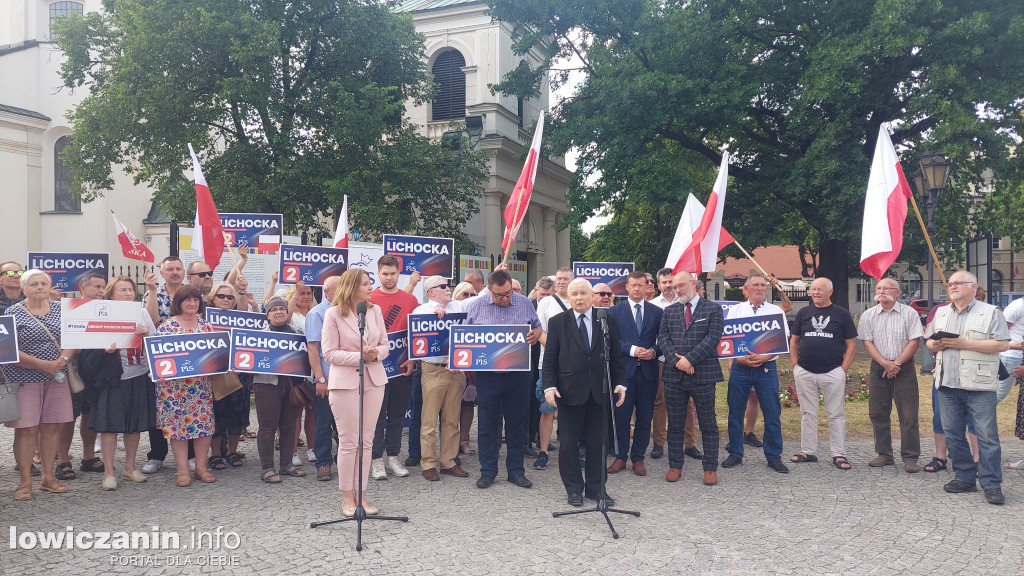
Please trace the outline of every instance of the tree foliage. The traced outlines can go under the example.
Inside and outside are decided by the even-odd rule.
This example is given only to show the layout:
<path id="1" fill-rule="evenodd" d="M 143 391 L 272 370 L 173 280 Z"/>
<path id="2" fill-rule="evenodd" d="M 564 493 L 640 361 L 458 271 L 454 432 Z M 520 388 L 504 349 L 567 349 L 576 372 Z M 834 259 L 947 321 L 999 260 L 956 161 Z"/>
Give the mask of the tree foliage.
<path id="1" fill-rule="evenodd" d="M 728 147 L 732 158 L 724 224 L 746 247 L 785 243 L 802 245 L 818 254 L 817 274 L 835 280 L 837 301 L 845 305 L 848 274 L 857 269 L 864 192 L 879 126 L 887 122 L 907 173 L 914 171 L 921 151 L 943 152 L 953 160 L 954 172 L 937 214 L 938 243 L 955 262 L 968 233 L 985 228 L 1013 229 L 1021 236 L 1019 199 L 1016 219 L 992 220 L 994 201 L 1006 206 L 1021 181 L 1020 161 L 1009 153 L 1021 129 L 1024 76 L 1024 12 L 1021 1 L 944 2 L 939 0 L 883 0 L 852 2 L 809 0 L 666 1 L 662 0 L 489 0 L 494 18 L 513 24 L 518 50 L 543 49 L 548 60 L 536 69 L 516 69 L 495 89 L 526 96 L 550 73 L 555 84 L 569 80 L 568 70 L 553 70 L 552 62 L 576 62 L 587 77 L 552 114 L 548 140 L 557 154 L 577 147 L 582 169 L 571 187 L 572 220 L 584 220 L 603 208 L 613 211 L 610 234 L 595 233 L 592 253 L 628 259 L 653 249 L 665 255 L 673 227 L 688 191 L 705 200 L 710 191 L 722 147 Z M 994 193 L 986 200 L 973 200 L 967 192 L 979 189 L 985 168 L 994 174 Z M 924 252 L 912 246 L 903 257 L 922 264 Z"/>
<path id="2" fill-rule="evenodd" d="M 70 114 L 75 130 L 64 157 L 75 175 L 73 191 L 88 202 L 112 187 L 111 166 L 122 165 L 136 180 L 153 186 L 157 200 L 179 221 L 191 221 L 195 208 L 194 193 L 184 171 L 191 167 L 186 144 L 195 146 L 219 210 L 227 212 L 281 212 L 289 229 L 333 232 L 334 218 L 346 193 L 350 199 L 350 220 L 370 238 L 390 231 L 452 236 L 465 241 L 463 225 L 477 209 L 478 187 L 485 174 L 482 156 L 464 147 L 456 151 L 431 144 L 404 120 L 405 102 L 429 99 L 432 87 L 425 71 L 423 45 L 409 15 L 394 13 L 392 3 L 352 0 L 297 2 L 221 0 L 104 0 L 105 12 L 64 19 L 60 29 L 60 45 L 68 57 L 61 70 L 68 88 L 88 87 L 89 95 Z"/>

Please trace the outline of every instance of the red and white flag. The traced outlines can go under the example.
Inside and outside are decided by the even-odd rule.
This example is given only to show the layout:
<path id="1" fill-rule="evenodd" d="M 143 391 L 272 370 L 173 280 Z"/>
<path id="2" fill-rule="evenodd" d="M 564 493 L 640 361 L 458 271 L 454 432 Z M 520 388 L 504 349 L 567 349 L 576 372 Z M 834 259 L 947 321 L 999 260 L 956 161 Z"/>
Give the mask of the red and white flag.
<path id="1" fill-rule="evenodd" d="M 860 266 L 864 272 L 880 280 L 899 255 L 903 242 L 903 229 L 908 210 L 907 203 L 912 193 L 885 125 L 879 128 L 866 194 L 863 221 Z"/>
<path id="2" fill-rule="evenodd" d="M 670 251 L 664 267 L 675 269 L 685 250 L 692 241 L 694 231 L 699 227 L 706 209 L 693 194 L 689 194 L 685 207 L 679 221 Z M 723 227 L 719 239 L 719 251 L 735 241 L 733 237 Z M 691 252 L 688 259 L 683 261 L 681 270 L 696 269 Z"/>
<path id="3" fill-rule="evenodd" d="M 278 252 L 280 249 L 281 239 L 281 235 L 259 235 L 257 249 L 257 253 L 262 254 L 269 254 Z"/>
<path id="4" fill-rule="evenodd" d="M 503 252 L 507 255 L 514 240 L 526 215 L 533 189 L 537 167 L 540 161 L 539 156 L 539 150 L 542 138 L 544 119 L 543 111 L 541 111 L 526 162 L 504 212 L 505 231 L 502 243 Z"/>
<path id="5" fill-rule="evenodd" d="M 348 248 L 348 234 L 349 230 L 348 223 L 348 218 L 347 195 L 345 195 L 343 199 L 343 205 L 338 220 L 337 229 L 335 233 L 333 246 L 336 248 Z"/>
<path id="6" fill-rule="evenodd" d="M 190 143 L 189 149 L 193 162 L 197 206 L 194 229 L 192 239 L 192 249 L 199 252 L 201 260 L 215 270 L 220 261 L 225 247 L 224 233 L 220 218 L 197 157 Z"/>
<path id="7" fill-rule="evenodd" d="M 116 234 L 124 256 L 130 259 L 134 259 L 150 263 L 154 263 L 155 257 L 151 250 L 128 229 L 116 216 L 111 210 L 115 226 Z"/>
<path id="8" fill-rule="evenodd" d="M 690 240 L 675 262 L 669 262 L 666 267 L 672 266 L 674 273 L 685 271 L 695 274 L 714 271 L 717 263 L 717 255 L 723 239 L 722 218 L 726 196 L 726 191 L 728 176 L 728 151 L 723 151 L 719 172 L 706 207 L 696 228 L 693 232 Z M 725 245 L 732 242 L 732 238 L 725 233 L 729 241 Z"/>

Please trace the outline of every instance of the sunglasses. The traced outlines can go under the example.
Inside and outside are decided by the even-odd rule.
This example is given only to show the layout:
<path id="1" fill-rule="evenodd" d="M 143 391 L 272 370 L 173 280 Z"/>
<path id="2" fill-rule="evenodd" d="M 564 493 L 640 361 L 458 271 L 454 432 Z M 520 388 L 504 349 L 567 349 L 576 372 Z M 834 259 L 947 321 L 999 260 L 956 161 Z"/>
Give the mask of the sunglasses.
<path id="1" fill-rule="evenodd" d="M 475 293 L 465 292 L 459 297 L 463 298 L 474 297 L 478 295 Z"/>
<path id="2" fill-rule="evenodd" d="M 203 278 L 208 278 L 213 276 L 213 272 L 211 271 L 207 271 L 209 272 L 199 272 L 190 274 L 190 276 L 197 276 Z"/>
<path id="3" fill-rule="evenodd" d="M 431 287 L 431 289 L 438 288 L 447 288 L 450 286 L 447 284 L 442 284 Z"/>
<path id="4" fill-rule="evenodd" d="M 216 294 L 215 297 L 220 299 L 224 299 L 228 300 L 233 301 L 235 300 L 235 296 L 230 294 Z"/>
<path id="5" fill-rule="evenodd" d="M 603 297 L 609 297 L 613 296 L 613 292 L 600 291 L 594 293 L 596 294 Z"/>
<path id="6" fill-rule="evenodd" d="M 8 271 L 4 271 L 2 274 L 8 277 L 20 277 L 24 275 L 25 271 L 23 270 L 10 270 Z"/>

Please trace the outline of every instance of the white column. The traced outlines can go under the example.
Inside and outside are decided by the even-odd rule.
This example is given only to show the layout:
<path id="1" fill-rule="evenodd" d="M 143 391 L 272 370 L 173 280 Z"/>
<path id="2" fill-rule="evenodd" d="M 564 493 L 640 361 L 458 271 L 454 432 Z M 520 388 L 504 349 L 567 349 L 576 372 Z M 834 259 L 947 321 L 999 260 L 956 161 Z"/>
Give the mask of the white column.
<path id="1" fill-rule="evenodd" d="M 557 232 L 557 243 L 558 247 L 557 262 L 557 266 L 571 266 L 570 237 L 569 229 L 567 228 Z M 556 214 L 556 218 L 562 216 Z"/>
<path id="2" fill-rule="evenodd" d="M 543 258 L 543 269 L 538 271 L 538 277 L 554 274 L 557 265 L 558 250 L 556 233 L 554 226 L 556 222 L 555 215 L 555 211 L 549 208 L 542 208 L 543 219 L 543 227 L 542 234 L 544 253 L 542 254 Z"/>
<path id="3" fill-rule="evenodd" d="M 501 259 L 502 253 L 501 244 L 504 232 L 504 227 L 502 213 L 501 193 L 497 191 L 487 191 L 485 194 L 485 224 L 486 228 L 485 233 L 486 240 L 484 248 L 484 256 L 493 254 L 497 261 Z"/>

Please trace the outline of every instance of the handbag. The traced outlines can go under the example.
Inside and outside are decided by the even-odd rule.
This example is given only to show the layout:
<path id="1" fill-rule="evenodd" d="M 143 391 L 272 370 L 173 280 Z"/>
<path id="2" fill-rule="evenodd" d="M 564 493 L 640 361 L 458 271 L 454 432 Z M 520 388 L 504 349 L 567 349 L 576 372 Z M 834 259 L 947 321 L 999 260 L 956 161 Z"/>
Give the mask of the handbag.
<path id="1" fill-rule="evenodd" d="M 20 412 L 17 395 L 20 385 L 15 383 L 0 382 L 0 423 L 12 422 L 20 419 Z"/>
<path id="2" fill-rule="evenodd" d="M 236 373 L 230 372 L 217 374 L 210 376 L 211 387 L 215 401 L 223 399 L 232 393 L 242 388 L 241 382 Z"/>
<path id="3" fill-rule="evenodd" d="M 69 361 L 66 366 L 67 379 L 71 393 L 79 393 L 83 391 L 85 387 L 84 382 L 77 370 L 76 365 Z M 60 344 L 45 325 L 21 303 L 19 303 L 33 320 L 46 332 L 57 349 L 59 354 L 61 350 Z"/>
<path id="4" fill-rule="evenodd" d="M 292 406 L 301 407 L 305 406 L 313 402 L 315 391 L 313 384 L 309 380 L 298 378 L 293 378 L 289 393 L 290 397 L 290 402 Z"/>

